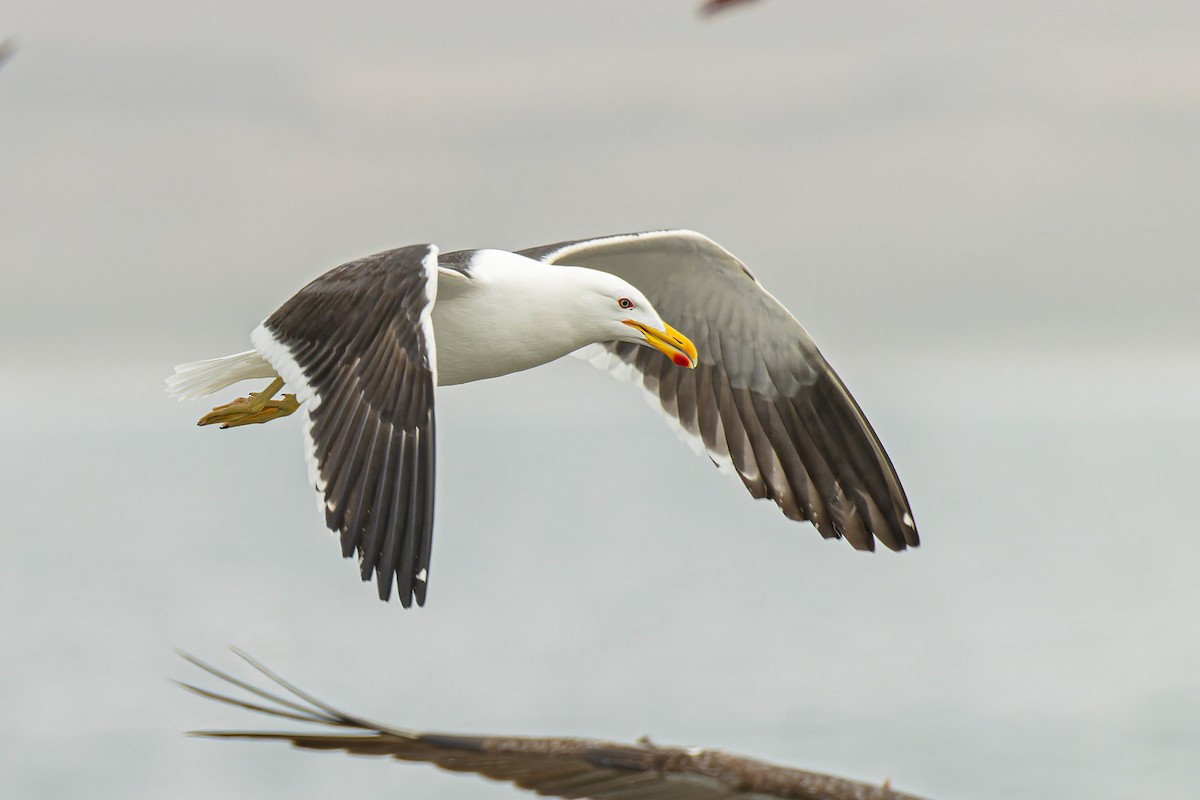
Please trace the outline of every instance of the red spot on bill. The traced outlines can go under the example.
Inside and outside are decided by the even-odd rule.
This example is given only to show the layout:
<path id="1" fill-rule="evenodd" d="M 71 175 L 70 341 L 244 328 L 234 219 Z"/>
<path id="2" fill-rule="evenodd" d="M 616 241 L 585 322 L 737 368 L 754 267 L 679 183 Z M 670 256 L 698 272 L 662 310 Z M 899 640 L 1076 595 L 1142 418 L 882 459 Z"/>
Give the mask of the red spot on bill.
<path id="1" fill-rule="evenodd" d="M 691 367 L 691 361 L 686 355 L 677 353 L 672 358 L 675 365 L 682 367 Z"/>

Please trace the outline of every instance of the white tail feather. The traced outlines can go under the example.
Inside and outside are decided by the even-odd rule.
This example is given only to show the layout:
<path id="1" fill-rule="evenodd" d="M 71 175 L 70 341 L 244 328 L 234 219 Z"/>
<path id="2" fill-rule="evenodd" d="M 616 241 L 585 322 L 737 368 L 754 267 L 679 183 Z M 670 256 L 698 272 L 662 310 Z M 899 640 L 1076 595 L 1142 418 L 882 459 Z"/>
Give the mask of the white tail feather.
<path id="1" fill-rule="evenodd" d="M 242 380 L 261 378 L 276 378 L 278 373 L 254 349 L 219 358 L 181 364 L 175 367 L 175 374 L 166 379 L 168 393 L 179 399 L 191 399 L 211 394 Z"/>

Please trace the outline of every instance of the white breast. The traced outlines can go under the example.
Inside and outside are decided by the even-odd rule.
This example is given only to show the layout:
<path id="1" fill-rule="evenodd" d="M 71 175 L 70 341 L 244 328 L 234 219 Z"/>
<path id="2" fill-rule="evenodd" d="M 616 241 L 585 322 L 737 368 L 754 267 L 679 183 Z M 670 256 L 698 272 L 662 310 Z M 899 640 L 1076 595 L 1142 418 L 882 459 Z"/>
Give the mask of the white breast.
<path id="1" fill-rule="evenodd" d="M 439 277 L 438 295 L 432 313 L 436 349 L 438 385 L 454 385 L 499 376 L 546 364 L 595 341 L 597 332 L 573 300 L 578 294 L 567 269 L 551 267 L 512 253 L 500 251 L 479 251 L 472 259 L 469 280 L 450 275 Z"/>

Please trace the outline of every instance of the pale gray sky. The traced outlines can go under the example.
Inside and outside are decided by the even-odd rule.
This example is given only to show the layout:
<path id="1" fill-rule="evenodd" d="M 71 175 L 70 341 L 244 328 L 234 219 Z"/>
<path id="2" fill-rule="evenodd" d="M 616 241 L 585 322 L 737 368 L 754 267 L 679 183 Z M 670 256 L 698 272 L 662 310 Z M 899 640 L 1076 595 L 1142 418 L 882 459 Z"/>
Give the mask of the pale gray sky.
<path id="1" fill-rule="evenodd" d="M 96 348 L 140 346 L 145 328 L 156 330 L 154 354 L 174 353 L 169 340 L 204 343 L 214 314 L 229 324 L 259 318 L 303 279 L 362 252 L 427 239 L 445 246 L 519 247 L 568 237 L 667 226 L 699 228 L 741 255 L 817 331 L 910 347 L 956 341 L 973 347 L 1114 345 L 1128 340 L 1172 346 L 1196 341 L 1200 194 L 1200 10 L 1191 2 L 919 4 L 774 2 L 707 21 L 692 16 L 691 2 L 450 2 L 359 2 L 325 8 L 293 4 L 16 3 L 6 21 L 23 45 L 0 79 L 3 260 L 17 281 L 0 328 L 7 337 L 41 326 L 50 349 L 76 342 L 82 330 Z"/>
<path id="2" fill-rule="evenodd" d="M 212 658 L 234 641 L 321 695 L 383 721 L 454 730 L 573 734 L 711 745 L 878 781 L 934 797 L 1171 795 L 1200 781 L 1200 633 L 1196 627 L 1200 452 L 1200 6 L 1193 1 L 968 3 L 774 0 L 702 21 L 692 0 L 473 0 L 194 4 L 9 0 L 0 27 L 20 48 L 0 72 L 0 502 L 6 513 L 0 592 L 6 656 L 0 663 L 0 794 L 30 797 L 386 796 L 511 799 L 516 792 L 414 767 L 182 739 L 184 728 L 238 725 L 238 717 L 182 696 L 162 679 L 186 676 L 172 645 Z M 245 349 L 249 330 L 307 279 L 347 259 L 404 243 L 517 248 L 574 237 L 671 226 L 697 228 L 736 252 L 812 332 L 874 422 L 905 482 L 926 542 L 916 553 L 864 556 L 788 522 L 691 455 L 627 389 L 574 363 L 439 394 L 439 504 L 429 608 L 411 614 L 376 602 L 324 532 L 305 482 L 296 420 L 225 434 L 192 426 L 204 405 L 167 402 L 160 383 L 172 364 Z"/>

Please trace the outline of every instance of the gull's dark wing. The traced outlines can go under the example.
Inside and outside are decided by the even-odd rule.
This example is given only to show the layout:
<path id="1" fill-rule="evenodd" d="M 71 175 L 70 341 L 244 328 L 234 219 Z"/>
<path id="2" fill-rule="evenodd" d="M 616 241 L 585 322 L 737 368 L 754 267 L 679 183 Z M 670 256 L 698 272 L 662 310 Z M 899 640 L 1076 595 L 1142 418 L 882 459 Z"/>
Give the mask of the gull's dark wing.
<path id="1" fill-rule="evenodd" d="M 857 549 L 873 550 L 876 539 L 895 551 L 920 544 L 911 509 L 892 463 L 859 406 L 798 321 L 764 288 L 741 262 L 710 239 L 692 231 L 676 230 L 620 235 L 548 245 L 521 251 L 523 255 L 549 263 L 588 267 L 616 274 L 641 289 L 666 321 L 694 341 L 699 354 L 697 369 L 682 371 L 650 349 L 627 343 L 595 345 L 580 352 L 593 363 L 641 386 L 685 440 L 724 471 L 735 471 L 754 497 L 772 499 L 790 519 L 811 521 L 825 538 L 844 537 Z"/>
<path id="2" fill-rule="evenodd" d="M 807 771 L 787 768 L 718 751 L 659 746 L 647 743 L 629 745 L 588 739 L 481 736 L 426 733 L 385 727 L 338 711 L 294 687 L 246 655 L 238 654 L 287 692 L 274 694 L 245 682 L 182 653 L 185 658 L 211 674 L 251 694 L 256 700 L 242 700 L 184 683 L 184 688 L 216 701 L 281 718 L 357 731 L 353 733 L 317 733 L 241 731 L 199 731 L 193 735 L 218 738 L 287 741 L 300 748 L 390 757 L 401 761 L 432 763 L 444 769 L 478 774 L 547 796 L 609 800 L 701 800 L 783 798 L 791 800 L 920 800 L 914 796 L 895 791 L 888 784 L 874 785 Z"/>
<path id="3" fill-rule="evenodd" d="M 342 265 L 317 278 L 280 307 L 251 336 L 257 350 L 307 404 L 306 444 L 312 482 L 320 495 L 328 527 L 340 535 L 344 557 L 358 553 L 363 581 L 376 577 L 380 599 L 390 600 L 393 577 L 402 606 L 424 603 L 429 570 L 433 517 L 435 465 L 434 387 L 436 362 L 430 313 L 436 293 L 437 247 L 417 245 L 384 252 Z"/>

